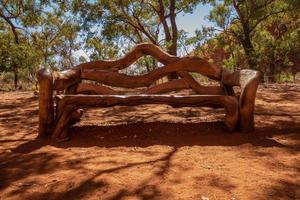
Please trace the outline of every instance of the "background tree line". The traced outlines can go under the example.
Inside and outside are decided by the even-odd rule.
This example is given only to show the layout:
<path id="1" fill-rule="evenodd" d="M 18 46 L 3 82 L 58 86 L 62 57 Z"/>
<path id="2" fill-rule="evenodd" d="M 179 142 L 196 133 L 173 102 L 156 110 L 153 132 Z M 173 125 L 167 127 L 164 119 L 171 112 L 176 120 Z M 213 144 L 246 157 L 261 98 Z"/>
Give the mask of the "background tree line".
<path id="1" fill-rule="evenodd" d="M 262 71 L 270 77 L 270 81 L 278 81 L 283 72 L 295 75 L 300 69 L 300 4 L 299 0 L 168 0 L 76 0 L 70 1 L 38 0 L 0 0 L 0 84 L 13 83 L 15 89 L 25 84 L 36 85 L 36 73 L 39 68 L 46 67 L 58 70 L 67 69 L 87 60 L 108 59 L 115 59 L 122 55 L 139 42 L 150 42 L 160 46 L 173 55 L 181 55 L 194 54 L 207 58 L 219 65 L 225 66 L 233 71 L 242 68 L 254 68 Z M 197 30 L 194 37 L 188 37 L 187 32 L 178 29 L 176 20 L 179 14 L 195 12 L 195 7 L 209 4 L 213 7 L 207 19 L 215 25 Z M 150 57 L 141 58 L 133 67 L 128 69 L 126 73 L 144 73 L 158 67 L 159 63 Z M 80 56 L 84 51 L 88 58 Z M 177 78 L 175 73 L 168 78 Z"/>

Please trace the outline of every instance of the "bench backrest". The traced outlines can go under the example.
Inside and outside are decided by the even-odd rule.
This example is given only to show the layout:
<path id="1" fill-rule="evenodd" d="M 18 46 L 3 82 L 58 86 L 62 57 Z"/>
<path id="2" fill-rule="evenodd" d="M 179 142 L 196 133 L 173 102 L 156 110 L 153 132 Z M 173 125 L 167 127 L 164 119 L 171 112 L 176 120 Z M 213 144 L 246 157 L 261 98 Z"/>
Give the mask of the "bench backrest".
<path id="1" fill-rule="evenodd" d="M 218 94 L 222 95 L 227 94 L 232 94 L 232 90 L 228 86 L 239 85 L 239 72 L 234 74 L 230 73 L 224 69 L 216 66 L 201 58 L 194 56 L 189 56 L 181 58 L 171 55 L 163 51 L 156 45 L 143 43 L 138 45 L 121 59 L 114 61 L 94 61 L 81 64 L 69 70 L 61 72 L 54 73 L 53 77 L 54 81 L 53 90 L 65 91 L 69 94 L 80 93 L 105 94 L 118 94 L 123 93 L 108 86 L 124 88 L 144 88 L 138 92 L 144 94 L 155 94 L 166 93 L 186 89 L 190 89 L 197 94 Z M 147 74 L 134 76 L 120 73 L 118 71 L 128 67 L 141 57 L 146 55 L 150 55 L 165 66 L 154 69 Z M 198 83 L 189 72 L 195 72 L 220 82 L 220 86 L 204 86 Z M 181 78 L 158 84 L 154 84 L 158 80 L 166 76 L 171 73 L 175 73 Z M 101 84 L 86 83 L 82 83 L 81 80 L 92 80 Z"/>

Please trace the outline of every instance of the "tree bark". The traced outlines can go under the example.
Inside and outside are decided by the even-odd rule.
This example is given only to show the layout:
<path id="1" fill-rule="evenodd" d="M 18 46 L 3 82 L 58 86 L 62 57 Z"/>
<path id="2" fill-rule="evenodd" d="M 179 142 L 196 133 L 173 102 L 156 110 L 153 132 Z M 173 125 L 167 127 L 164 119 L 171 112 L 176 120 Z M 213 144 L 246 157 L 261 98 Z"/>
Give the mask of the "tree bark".
<path id="1" fill-rule="evenodd" d="M 269 68 L 270 71 L 269 76 L 269 80 L 271 83 L 275 83 L 276 79 L 275 81 L 276 68 L 275 70 L 275 65 L 272 61 L 272 64 L 271 62 L 269 66 L 270 70 Z"/>
<path id="2" fill-rule="evenodd" d="M 235 0 L 233 0 L 233 5 L 236 11 L 241 24 L 243 30 L 243 34 L 242 36 L 238 36 L 238 38 L 240 41 L 243 47 L 246 57 L 246 61 L 249 66 L 249 68 L 253 69 L 256 68 L 256 62 L 253 58 L 254 49 L 252 43 L 250 34 L 253 29 L 250 28 L 250 24 L 249 17 L 245 16 L 241 10 L 240 11 L 240 7 L 241 3 Z"/>
<path id="3" fill-rule="evenodd" d="M 17 64 L 13 63 L 14 78 L 14 87 L 16 91 L 18 88 L 19 77 L 18 74 L 18 68 Z"/>
<path id="4" fill-rule="evenodd" d="M 171 25 L 172 31 L 172 35 L 169 28 L 167 20 L 167 16 L 165 14 L 165 7 L 162 0 L 159 0 L 158 2 L 159 4 L 158 15 L 163 26 L 163 28 L 165 36 L 165 41 L 166 41 L 168 45 L 171 44 L 167 49 L 167 52 L 172 55 L 177 56 L 177 32 L 177 28 L 175 18 L 176 17 L 175 10 L 175 1 L 171 0 L 169 10 L 170 8 L 170 14 L 169 14 Z M 174 79 L 178 79 L 178 75 L 175 73 L 171 73 L 168 75 L 168 79 L 170 80 Z M 176 37 L 176 38 L 174 38 L 174 34 Z M 175 39 L 175 44 L 174 42 Z"/>
<path id="5" fill-rule="evenodd" d="M 246 56 L 246 61 L 250 69 L 256 69 L 257 67 L 257 61 L 256 63 L 253 53 L 254 55 L 254 48 L 250 38 L 250 35 L 246 33 L 245 34 L 245 38 L 241 40 L 242 45 Z"/>
<path id="6" fill-rule="evenodd" d="M 176 1 L 174 0 L 170 0 L 170 20 L 172 31 L 172 37 L 170 41 L 167 42 L 171 42 L 171 44 L 168 50 L 168 54 L 169 53 L 172 55 L 177 56 L 177 47 L 178 33 L 176 21 L 176 15 L 175 11 L 176 7 L 175 5 Z M 175 73 L 171 73 L 168 75 L 168 79 L 170 80 L 174 79 L 178 79 L 178 75 Z"/>

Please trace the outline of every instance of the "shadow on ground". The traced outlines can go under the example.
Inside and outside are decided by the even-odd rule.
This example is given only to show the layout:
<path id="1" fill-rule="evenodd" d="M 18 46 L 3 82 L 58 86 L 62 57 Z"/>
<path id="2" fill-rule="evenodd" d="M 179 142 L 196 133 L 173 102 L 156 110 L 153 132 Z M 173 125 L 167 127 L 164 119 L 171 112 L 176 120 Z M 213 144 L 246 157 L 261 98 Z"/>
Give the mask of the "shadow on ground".
<path id="1" fill-rule="evenodd" d="M 37 138 L 24 143 L 12 150 L 13 152 L 22 153 L 29 153 L 46 145 L 51 145 L 58 148 L 79 147 L 91 147 L 95 146 L 108 148 L 113 147 L 146 147 L 156 145 L 164 145 L 176 147 L 191 146 L 236 146 L 246 144 L 250 144 L 259 147 L 289 147 L 276 141 L 271 137 L 277 134 L 282 134 L 282 129 L 277 130 L 273 128 L 256 129 L 255 132 L 246 133 L 234 132 L 232 133 L 224 131 L 221 122 L 191 123 L 181 124 L 183 123 L 167 123 L 161 122 L 145 123 L 141 123 L 111 126 L 89 126 L 73 127 L 71 130 L 71 140 L 66 142 L 57 143 L 46 137 L 44 138 Z M 296 128 L 287 130 L 289 133 L 295 133 L 300 129 Z M 300 140 L 300 134 L 298 139 Z"/>
<path id="2" fill-rule="evenodd" d="M 222 120 L 223 116 L 222 110 L 172 109 L 160 106 L 148 107 L 114 108 L 88 112 L 85 117 L 84 122 L 72 127 L 71 131 L 72 136 L 71 140 L 63 143 L 54 143 L 48 138 L 36 138 L 37 132 L 37 98 L 29 94 L 11 95 L 0 100 L 0 112 L 1 134 L 0 145 L 4 150 L 0 157 L 0 199 L 124 199 L 128 198 L 137 199 L 202 199 L 206 197 L 210 199 L 300 199 L 300 166 L 299 154 L 300 148 L 300 131 L 299 104 L 295 101 L 300 97 L 299 93 L 292 91 L 292 95 L 285 95 L 284 91 L 271 91 L 265 90 L 259 93 L 257 104 L 256 118 L 257 130 L 252 133 L 227 132 L 223 130 Z M 90 124 L 86 122 L 95 121 Z"/>

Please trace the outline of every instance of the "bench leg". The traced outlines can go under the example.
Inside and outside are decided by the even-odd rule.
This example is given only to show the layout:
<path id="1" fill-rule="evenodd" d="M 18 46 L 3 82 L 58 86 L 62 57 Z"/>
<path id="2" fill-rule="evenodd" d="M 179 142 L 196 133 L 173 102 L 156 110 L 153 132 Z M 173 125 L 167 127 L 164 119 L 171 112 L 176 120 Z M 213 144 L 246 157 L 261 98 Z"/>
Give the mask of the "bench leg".
<path id="1" fill-rule="evenodd" d="M 254 130 L 254 108 L 251 110 L 245 111 L 241 109 L 240 110 L 240 119 L 239 123 L 240 129 L 242 132 L 250 132 Z"/>
<path id="2" fill-rule="evenodd" d="M 68 140 L 69 138 L 68 131 L 70 126 L 74 124 L 79 121 L 83 113 L 83 110 L 81 109 L 77 109 L 76 106 L 72 105 L 68 105 L 63 108 L 63 112 L 61 112 L 61 114 L 58 119 L 51 138 L 59 142 Z"/>
<path id="3" fill-rule="evenodd" d="M 64 139 L 61 137 L 67 137 L 67 132 L 70 125 L 70 121 L 71 119 L 72 113 L 75 108 L 74 106 L 65 106 L 63 109 L 63 110 L 60 115 L 60 116 L 57 117 L 56 125 L 55 125 L 52 136 L 52 139 L 57 140 Z"/>
<path id="4" fill-rule="evenodd" d="M 224 105 L 226 113 L 225 119 L 224 121 L 225 125 L 229 132 L 230 131 L 234 131 L 237 127 L 238 122 L 239 118 L 239 114 L 238 101 L 235 97 L 232 96 L 228 102 Z"/>

